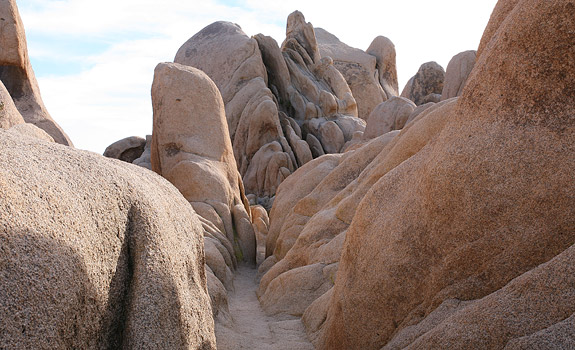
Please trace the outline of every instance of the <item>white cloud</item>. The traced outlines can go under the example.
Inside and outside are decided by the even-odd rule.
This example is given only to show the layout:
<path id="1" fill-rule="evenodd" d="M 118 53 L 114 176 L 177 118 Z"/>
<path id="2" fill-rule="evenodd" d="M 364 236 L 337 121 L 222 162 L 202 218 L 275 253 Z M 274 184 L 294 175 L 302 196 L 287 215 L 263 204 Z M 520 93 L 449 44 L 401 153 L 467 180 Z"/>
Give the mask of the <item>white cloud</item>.
<path id="1" fill-rule="evenodd" d="M 57 0 L 30 0 L 18 2 L 27 32 L 31 57 L 68 61 L 81 61 L 87 64 L 87 69 L 77 74 L 58 76 L 42 72 L 37 76 L 45 103 L 55 120 L 59 122 L 78 148 L 87 149 L 101 153 L 107 145 L 126 136 L 151 134 L 152 116 L 150 93 L 154 67 L 158 62 L 171 61 L 178 49 L 187 39 L 207 25 L 219 19 L 239 23 L 248 35 L 262 33 L 273 36 L 280 44 L 285 35 L 285 25 L 288 14 L 297 9 L 303 12 L 308 21 L 333 33 L 350 46 L 366 49 L 376 35 L 386 35 L 396 44 L 400 88 L 416 72 L 420 64 L 433 59 L 445 67 L 452 56 L 462 51 L 476 48 L 496 0 L 484 0 L 480 2 L 464 2 L 459 0 L 423 1 L 392 1 L 382 0 L 376 3 L 366 0 L 319 2 L 304 0 L 292 0 L 288 2 L 272 2 L 260 0 L 234 1 L 242 7 L 228 5 L 211 0 L 206 1 L 156 0 Z M 59 51 L 49 40 L 56 42 L 63 38 L 82 44 L 96 39 L 108 43 L 100 52 L 85 54 Z"/>

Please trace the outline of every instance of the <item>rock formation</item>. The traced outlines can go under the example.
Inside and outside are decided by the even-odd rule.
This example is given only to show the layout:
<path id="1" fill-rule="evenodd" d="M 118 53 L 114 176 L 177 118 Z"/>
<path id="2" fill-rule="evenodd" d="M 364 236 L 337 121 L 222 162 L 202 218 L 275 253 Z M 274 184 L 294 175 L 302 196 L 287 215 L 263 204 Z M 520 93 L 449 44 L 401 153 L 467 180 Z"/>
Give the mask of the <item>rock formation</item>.
<path id="1" fill-rule="evenodd" d="M 370 114 L 364 134 L 364 138 L 369 139 L 382 135 L 394 130 L 399 130 L 403 128 L 416 107 L 416 106 L 412 101 L 402 97 L 393 97 L 393 98 L 377 106 Z"/>
<path id="2" fill-rule="evenodd" d="M 194 208 L 201 218 L 205 233 L 206 262 L 209 274 L 213 273 L 217 278 L 207 280 L 219 285 L 210 287 L 212 301 L 216 300 L 214 291 L 232 288 L 232 271 L 240 260 L 255 264 L 256 254 L 256 241 L 251 221 L 250 209 L 244 194 L 241 179 L 237 170 L 227 126 L 223 102 L 217 87 L 206 74 L 195 68 L 174 63 L 163 63 L 158 65 L 155 71 L 152 89 L 152 101 L 154 109 L 154 124 L 151 149 L 151 159 L 152 169 L 175 185 Z M 225 312 L 225 298 L 220 295 L 221 305 L 214 305 L 214 313 Z"/>
<path id="3" fill-rule="evenodd" d="M 575 166 L 573 155 L 575 138 L 573 114 L 575 87 L 572 76 L 575 71 L 575 55 L 569 43 L 575 23 L 575 3 L 571 1 L 500 0 L 483 38 L 475 67 L 459 100 L 435 111 L 444 113 L 445 125 L 426 146 L 381 176 L 360 204 L 347 233 L 334 290 L 327 305 L 326 321 L 319 327 L 318 348 L 323 349 L 418 349 L 441 348 L 457 349 L 538 348 L 544 344 L 548 348 L 563 348 L 573 341 L 572 320 L 575 309 L 572 271 L 574 235 L 574 187 L 571 179 Z M 413 121 L 396 139 L 401 142 L 425 122 L 425 118 Z"/>
<path id="4" fill-rule="evenodd" d="M 366 121 L 371 112 L 377 105 L 391 97 L 387 95 L 380 84 L 377 68 L 377 58 L 359 49 L 353 48 L 343 43 L 335 36 L 321 28 L 315 28 L 315 32 L 321 56 L 324 57 L 328 56 L 332 58 L 335 66 L 341 73 L 344 77 L 357 103 L 358 116 Z"/>
<path id="5" fill-rule="evenodd" d="M 0 128 L 4 129 L 8 129 L 19 124 L 24 124 L 25 122 L 19 111 L 17 109 L 10 95 L 0 80 Z"/>
<path id="6" fill-rule="evenodd" d="M 120 140 L 115 142 L 107 147 L 103 154 L 105 157 L 117 159 L 130 163 L 131 163 L 141 156 L 144 151 L 144 148 L 146 144 L 146 140 L 141 137 L 136 136 L 132 136 Z"/>
<path id="7" fill-rule="evenodd" d="M 460 96 L 468 78 L 475 64 L 476 56 L 476 51 L 472 50 L 465 51 L 458 54 L 451 59 L 446 70 L 444 83 L 441 98 L 442 101 L 454 97 Z"/>
<path id="8" fill-rule="evenodd" d="M 575 28 L 575 0 L 499 0 L 477 50 L 456 54 L 445 71 L 434 62 L 423 64 L 398 97 L 394 44 L 386 37 L 377 37 L 365 52 L 351 48 L 326 31 L 312 27 L 297 10 L 288 17 L 285 40 L 281 45 L 266 35 L 247 36 L 236 23 L 215 22 L 196 34 L 179 49 L 174 62 L 157 65 L 152 90 L 154 121 L 152 138 L 124 139 L 110 146 L 105 154 L 152 169 L 169 181 L 139 167 L 55 144 L 51 136 L 27 121 L 12 82 L 3 79 L 15 74 L 42 107 L 24 48 L 3 41 L 22 43 L 24 34 L 13 1 L 0 2 L 0 14 L 16 19 L 3 28 L 1 62 L 17 62 L 0 67 L 0 291 L 0 348 L 166 348 L 215 349 L 215 327 L 219 349 L 312 349 L 303 329 L 316 349 L 572 349 L 575 345 L 575 182 L 575 52 L 572 45 Z"/>
<path id="9" fill-rule="evenodd" d="M 261 197 L 272 196 L 280 182 L 297 167 L 297 161 L 282 131 L 274 96 L 267 87 L 268 79 L 265 66 L 256 40 L 247 36 L 238 25 L 227 22 L 217 22 L 208 26 L 188 40 L 180 49 L 176 55 L 174 62 L 200 69 L 210 77 L 218 87 L 224 101 L 228 127 L 231 138 L 235 160 L 247 191 Z"/>
<path id="10" fill-rule="evenodd" d="M 272 38 L 261 35 L 249 38 L 238 25 L 227 22 L 217 22 L 208 26 L 188 40 L 176 54 L 175 62 L 201 69 L 214 81 L 221 93 L 225 106 L 226 116 L 236 162 L 247 193 L 256 195 L 259 203 L 264 203 L 274 196 L 278 187 L 285 178 L 298 168 L 321 154 L 340 151 L 345 143 L 351 139 L 355 131 L 363 131 L 365 123 L 357 117 L 357 104 L 347 83 L 330 58 L 321 58 L 313 26 L 306 22 L 302 14 L 296 11 L 288 19 L 286 39 L 280 48 Z"/>
<path id="11" fill-rule="evenodd" d="M 152 170 L 151 161 L 151 149 L 152 135 L 146 135 L 144 149 L 141 155 L 132 162 L 133 164 Z"/>
<path id="12" fill-rule="evenodd" d="M 398 96 L 398 82 L 396 66 L 396 54 L 395 47 L 391 40 L 383 36 L 377 36 L 372 42 L 366 51 L 369 54 L 376 57 L 376 66 L 379 76 L 379 81 L 388 99 L 394 96 Z"/>
<path id="13" fill-rule="evenodd" d="M 440 65 L 435 62 L 428 62 L 421 65 L 421 66 L 415 76 L 410 79 L 402 91 L 401 96 L 410 99 L 417 105 L 421 105 L 430 102 L 440 102 L 445 76 L 445 71 Z"/>
<path id="14" fill-rule="evenodd" d="M 57 143 L 72 146 L 72 142 L 56 122 L 52 119 L 42 101 L 39 88 L 28 56 L 24 27 L 21 20 L 15 0 L 5 0 L 0 2 L 0 34 L 0 80 L 9 92 L 18 110 L 26 122 L 31 123 L 47 132 Z"/>
<path id="15" fill-rule="evenodd" d="M 210 308 L 203 262 L 202 228 L 197 216 L 187 202 L 171 184 L 151 172 L 135 166 L 107 159 L 95 154 L 14 134 L 0 130 L 0 207 L 0 290 L 1 348 L 10 349 L 106 349 L 117 348 L 176 349 L 215 349 L 214 325 Z"/>

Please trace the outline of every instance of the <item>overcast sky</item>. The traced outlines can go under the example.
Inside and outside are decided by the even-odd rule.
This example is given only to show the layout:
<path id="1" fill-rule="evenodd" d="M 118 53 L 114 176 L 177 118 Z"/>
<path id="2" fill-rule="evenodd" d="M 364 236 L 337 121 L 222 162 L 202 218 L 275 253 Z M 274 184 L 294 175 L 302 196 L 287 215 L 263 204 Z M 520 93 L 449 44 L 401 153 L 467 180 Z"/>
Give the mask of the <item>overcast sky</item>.
<path id="1" fill-rule="evenodd" d="M 396 47 L 400 90 L 423 62 L 436 61 L 445 68 L 451 57 L 462 51 L 476 49 L 496 0 L 467 1 L 457 0 L 440 0 L 318 1 L 302 0 L 280 1 L 246 0 L 17 0 L 26 31 L 29 52 L 45 104 L 52 116 L 70 136 L 76 147 L 102 153 L 108 145 L 122 138 L 133 135 L 144 136 L 152 132 L 152 112 L 150 92 L 154 68 L 158 62 L 172 61 L 179 47 L 190 37 L 214 21 L 223 20 L 238 23 L 249 36 L 261 33 L 272 36 L 281 44 L 285 36 L 286 17 L 295 10 L 300 10 L 314 26 L 326 29 L 348 45 L 365 50 L 376 36 L 383 35 L 391 39 Z"/>

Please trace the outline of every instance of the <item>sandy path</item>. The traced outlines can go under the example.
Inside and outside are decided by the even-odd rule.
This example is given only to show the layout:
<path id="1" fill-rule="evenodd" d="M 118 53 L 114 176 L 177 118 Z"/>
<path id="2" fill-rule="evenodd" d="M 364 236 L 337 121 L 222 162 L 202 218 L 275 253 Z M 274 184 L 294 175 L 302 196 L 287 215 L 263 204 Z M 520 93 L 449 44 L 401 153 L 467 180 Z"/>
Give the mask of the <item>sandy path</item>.
<path id="1" fill-rule="evenodd" d="M 285 316 L 279 317 L 270 317 L 265 315 L 256 296 L 258 285 L 256 279 L 257 270 L 241 265 L 235 273 L 234 282 L 235 291 L 228 293 L 229 309 L 235 324 L 230 328 L 216 323 L 216 329 L 217 345 L 219 350 L 313 350 L 313 346 L 308 341 L 305 332 L 304 327 L 299 318 L 293 317 L 289 318 Z"/>

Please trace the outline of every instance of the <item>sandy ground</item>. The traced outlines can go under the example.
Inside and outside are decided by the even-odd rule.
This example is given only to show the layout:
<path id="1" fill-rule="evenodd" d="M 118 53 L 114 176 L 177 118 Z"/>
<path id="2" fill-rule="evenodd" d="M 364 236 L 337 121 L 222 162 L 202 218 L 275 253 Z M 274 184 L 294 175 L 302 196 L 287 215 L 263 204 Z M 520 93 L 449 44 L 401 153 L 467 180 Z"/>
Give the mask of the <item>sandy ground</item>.
<path id="1" fill-rule="evenodd" d="M 234 322 L 229 328 L 216 322 L 216 328 L 217 346 L 219 350 L 311 350 L 315 349 L 308 340 L 300 318 L 287 316 L 266 316 L 255 294 L 259 284 L 256 279 L 257 269 L 241 265 L 235 273 L 234 282 L 235 291 L 229 292 L 229 310 Z"/>

